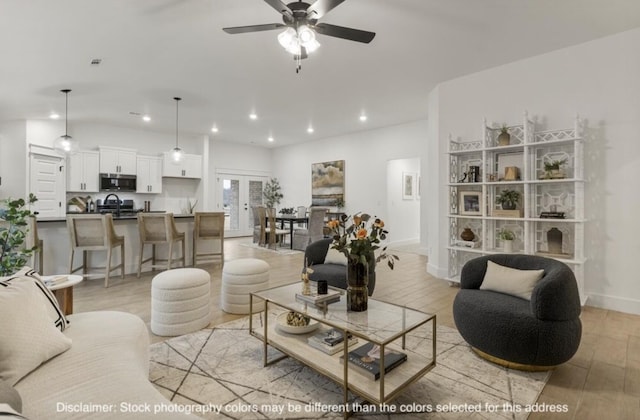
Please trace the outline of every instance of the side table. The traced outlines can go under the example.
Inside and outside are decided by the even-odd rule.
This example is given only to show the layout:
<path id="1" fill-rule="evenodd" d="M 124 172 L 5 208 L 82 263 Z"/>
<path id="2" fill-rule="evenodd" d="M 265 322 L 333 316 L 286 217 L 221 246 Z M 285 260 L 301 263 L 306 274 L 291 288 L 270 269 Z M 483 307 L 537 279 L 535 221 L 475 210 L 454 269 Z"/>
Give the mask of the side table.
<path id="1" fill-rule="evenodd" d="M 55 295 L 61 308 L 65 315 L 73 314 L 73 286 L 83 281 L 83 276 L 79 275 L 53 275 L 51 276 L 43 276 L 41 277 L 47 286 Z M 49 281 L 62 276 L 67 278 L 65 280 L 54 284 L 47 284 L 48 279 Z"/>

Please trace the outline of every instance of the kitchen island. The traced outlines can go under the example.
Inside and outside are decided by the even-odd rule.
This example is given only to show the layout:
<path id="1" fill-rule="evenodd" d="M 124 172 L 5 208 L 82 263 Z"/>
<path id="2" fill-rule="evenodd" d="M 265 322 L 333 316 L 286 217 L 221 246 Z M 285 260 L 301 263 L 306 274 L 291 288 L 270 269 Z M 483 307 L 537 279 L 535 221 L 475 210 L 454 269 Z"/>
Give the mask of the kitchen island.
<path id="1" fill-rule="evenodd" d="M 44 271 L 45 275 L 69 273 L 70 239 L 65 217 L 55 218 L 37 218 L 38 235 L 43 241 Z M 113 217 L 116 234 L 125 236 L 125 260 L 124 265 L 126 274 L 136 273 L 139 255 L 141 248 L 136 214 L 127 214 L 117 217 Z M 185 232 L 186 264 L 190 266 L 192 259 L 193 223 L 194 219 L 193 214 L 175 214 L 174 216 L 178 232 Z M 104 267 L 106 263 L 106 252 L 95 251 L 90 253 L 90 266 Z M 165 258 L 168 246 L 157 245 L 157 254 L 158 258 Z M 113 256 L 112 266 L 120 263 L 120 254 L 117 250 Z M 77 253 L 74 262 L 74 268 L 81 264 L 82 253 Z M 151 246 L 145 249 L 144 259 L 151 257 Z M 119 277 L 119 271 L 114 271 L 110 277 L 115 281 Z M 213 246 L 212 241 L 206 241 L 200 247 Z M 174 250 L 175 256 L 179 256 L 182 249 Z M 143 272 L 151 269 L 147 263 L 143 268 Z M 89 280 L 101 277 L 93 275 Z M 76 274 L 82 274 L 79 270 Z"/>

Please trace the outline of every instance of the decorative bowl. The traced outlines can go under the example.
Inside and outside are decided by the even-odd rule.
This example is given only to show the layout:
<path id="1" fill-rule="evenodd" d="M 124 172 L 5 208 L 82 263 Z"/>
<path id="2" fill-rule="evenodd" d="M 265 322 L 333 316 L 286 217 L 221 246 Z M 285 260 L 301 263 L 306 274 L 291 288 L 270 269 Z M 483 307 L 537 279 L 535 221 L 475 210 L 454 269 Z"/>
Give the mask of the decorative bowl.
<path id="1" fill-rule="evenodd" d="M 284 312 L 277 316 L 277 322 L 276 326 L 279 331 L 291 334 L 305 334 L 313 331 L 317 329 L 320 325 L 318 321 L 310 319 L 308 325 L 299 326 L 289 325 L 287 322 L 287 317 L 290 312 Z"/>

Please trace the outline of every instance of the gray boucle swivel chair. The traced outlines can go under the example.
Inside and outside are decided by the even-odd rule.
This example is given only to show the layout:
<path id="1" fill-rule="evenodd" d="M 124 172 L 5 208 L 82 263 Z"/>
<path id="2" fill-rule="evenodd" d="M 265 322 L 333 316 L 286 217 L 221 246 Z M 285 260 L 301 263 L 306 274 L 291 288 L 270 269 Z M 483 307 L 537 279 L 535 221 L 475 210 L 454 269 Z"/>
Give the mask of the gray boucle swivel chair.
<path id="1" fill-rule="evenodd" d="M 346 265 L 326 263 L 324 262 L 333 239 L 327 238 L 311 243 L 305 250 L 305 260 L 309 266 L 310 264 L 314 272 L 309 275 L 310 281 L 327 280 L 328 285 L 343 289 L 347 289 L 347 269 Z M 369 274 L 368 293 L 371 297 L 375 288 L 376 279 L 375 270 L 375 259 L 372 259 L 369 268 Z"/>
<path id="2" fill-rule="evenodd" d="M 472 259 L 464 265 L 461 274 L 460 290 L 456 296 L 453 305 L 454 321 L 461 335 L 481 357 L 504 366 L 525 370 L 548 370 L 569 360 L 576 352 L 580 344 L 582 328 L 579 317 L 581 310 L 578 290 L 574 274 L 567 265 L 559 261 L 538 256 L 509 254 L 498 254 Z M 500 265 L 523 270 L 545 269 L 543 277 L 535 286 L 530 301 L 510 295 L 488 290 L 480 290 L 487 268 L 488 259 Z"/>

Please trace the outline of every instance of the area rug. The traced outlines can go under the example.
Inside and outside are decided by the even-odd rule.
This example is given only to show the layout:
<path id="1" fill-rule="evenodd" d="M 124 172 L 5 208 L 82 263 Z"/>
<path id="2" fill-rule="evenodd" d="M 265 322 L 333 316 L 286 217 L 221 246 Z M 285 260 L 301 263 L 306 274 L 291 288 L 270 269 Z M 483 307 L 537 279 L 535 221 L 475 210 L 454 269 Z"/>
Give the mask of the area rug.
<path id="1" fill-rule="evenodd" d="M 248 317 L 188 335 L 177 337 L 151 346 L 151 360 L 150 379 L 160 392 L 184 410 L 206 419 L 324 419 L 343 418 L 343 413 L 331 411 L 343 404 L 343 390 L 330 380 L 290 358 L 286 358 L 267 367 L 262 366 L 263 347 L 261 341 L 248 334 Z M 527 419 L 527 408 L 535 407 L 536 401 L 551 373 L 545 372 L 521 372 L 497 366 L 477 357 L 456 331 L 450 328 L 437 326 L 437 366 L 408 388 L 387 407 L 370 406 L 360 399 L 354 397 L 349 403 L 359 411 L 351 418 L 366 419 L 422 419 L 426 417 L 437 419 Z M 279 351 L 270 349 L 269 358 L 278 357 Z"/>
<path id="2" fill-rule="evenodd" d="M 288 245 L 281 246 L 277 246 L 273 249 L 271 248 L 252 243 L 242 243 L 239 245 L 250 248 L 257 249 L 269 252 L 274 252 L 280 255 L 290 255 L 301 254 L 304 252 L 297 250 L 295 250 L 288 248 Z"/>

